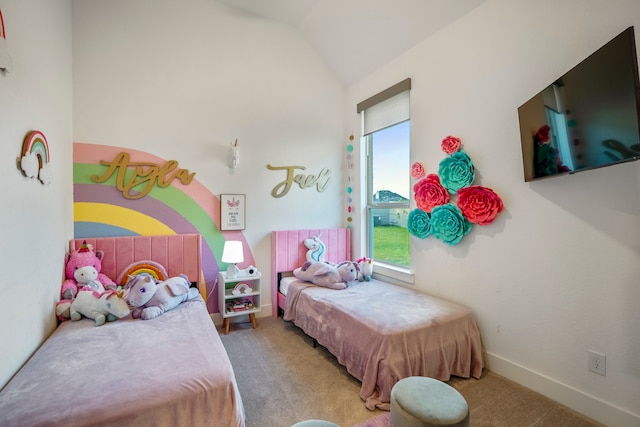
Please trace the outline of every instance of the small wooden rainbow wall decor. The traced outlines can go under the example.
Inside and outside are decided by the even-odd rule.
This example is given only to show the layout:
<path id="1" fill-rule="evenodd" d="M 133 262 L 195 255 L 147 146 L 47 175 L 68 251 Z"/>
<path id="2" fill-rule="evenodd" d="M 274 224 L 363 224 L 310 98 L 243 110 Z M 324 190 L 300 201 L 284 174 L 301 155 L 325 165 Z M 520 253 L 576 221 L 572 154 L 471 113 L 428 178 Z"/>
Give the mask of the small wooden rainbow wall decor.
<path id="1" fill-rule="evenodd" d="M 50 155 L 48 143 L 44 135 L 41 131 L 35 130 L 27 133 L 23 141 L 21 155 L 18 159 L 18 164 L 24 175 L 29 178 L 37 178 L 43 184 L 50 184 L 51 180 L 50 163 Z"/>

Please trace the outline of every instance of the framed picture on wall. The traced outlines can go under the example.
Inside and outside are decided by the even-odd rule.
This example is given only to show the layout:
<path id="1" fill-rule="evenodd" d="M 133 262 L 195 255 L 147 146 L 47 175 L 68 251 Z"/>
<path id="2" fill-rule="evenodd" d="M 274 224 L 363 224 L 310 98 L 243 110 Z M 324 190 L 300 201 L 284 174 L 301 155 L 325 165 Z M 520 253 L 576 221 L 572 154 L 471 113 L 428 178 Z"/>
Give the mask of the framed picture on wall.
<path id="1" fill-rule="evenodd" d="M 245 230 L 245 213 L 246 211 L 245 194 L 220 194 L 220 200 L 221 212 L 220 227 L 222 231 L 229 230 Z"/>

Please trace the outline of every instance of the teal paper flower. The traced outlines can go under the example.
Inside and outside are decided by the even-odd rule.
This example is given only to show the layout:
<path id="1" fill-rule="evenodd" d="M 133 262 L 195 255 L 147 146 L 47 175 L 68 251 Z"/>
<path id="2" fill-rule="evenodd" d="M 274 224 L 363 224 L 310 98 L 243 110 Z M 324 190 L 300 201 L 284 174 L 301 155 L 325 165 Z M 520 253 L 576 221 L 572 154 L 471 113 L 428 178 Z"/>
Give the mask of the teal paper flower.
<path id="1" fill-rule="evenodd" d="M 454 194 L 460 189 L 471 185 L 475 178 L 475 169 L 469 156 L 462 149 L 452 154 L 440 162 L 438 174 L 442 185 L 447 189 L 450 194 Z"/>
<path id="2" fill-rule="evenodd" d="M 410 234 L 419 238 L 423 239 L 427 237 L 431 234 L 431 221 L 429 215 L 425 211 L 416 208 L 408 214 L 407 225 L 408 230 Z"/>
<path id="3" fill-rule="evenodd" d="M 434 207 L 431 213 L 431 233 L 437 238 L 450 245 L 455 245 L 460 242 L 463 237 L 470 232 L 472 225 L 462 214 L 459 208 L 451 204 L 447 204 Z"/>

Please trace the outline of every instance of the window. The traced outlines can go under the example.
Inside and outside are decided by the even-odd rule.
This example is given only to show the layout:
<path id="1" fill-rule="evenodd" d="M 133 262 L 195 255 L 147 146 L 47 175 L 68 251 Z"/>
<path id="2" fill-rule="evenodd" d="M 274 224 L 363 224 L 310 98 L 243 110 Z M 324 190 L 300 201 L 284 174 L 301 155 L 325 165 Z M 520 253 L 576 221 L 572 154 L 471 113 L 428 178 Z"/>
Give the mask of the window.
<path id="1" fill-rule="evenodd" d="M 368 253 L 378 261 L 410 267 L 409 236 L 407 226 L 407 217 L 410 209 L 409 202 L 409 189 L 410 150 L 409 138 L 410 122 L 406 121 L 367 135 L 368 158 L 367 162 L 368 166 L 367 221 Z"/>
<path id="2" fill-rule="evenodd" d="M 409 100 L 410 78 L 357 105 L 358 111 L 362 114 L 363 134 L 367 157 L 366 190 L 367 188 L 366 226 L 367 254 L 379 263 L 408 268 L 410 264 L 410 256 L 409 235 L 407 227 L 407 217 L 410 210 L 410 137 Z"/>

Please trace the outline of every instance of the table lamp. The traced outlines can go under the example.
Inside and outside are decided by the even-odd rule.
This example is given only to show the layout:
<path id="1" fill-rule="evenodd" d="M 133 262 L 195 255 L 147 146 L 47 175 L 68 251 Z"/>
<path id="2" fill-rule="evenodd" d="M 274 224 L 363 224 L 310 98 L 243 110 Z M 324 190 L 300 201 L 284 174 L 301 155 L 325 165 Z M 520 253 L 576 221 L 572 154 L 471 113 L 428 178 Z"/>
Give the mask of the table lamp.
<path id="1" fill-rule="evenodd" d="M 228 279 L 232 279 L 237 277 L 239 270 L 236 263 L 240 263 L 244 261 L 243 252 L 242 241 L 225 241 L 222 257 L 222 262 L 229 264 L 227 270 L 226 275 Z"/>

